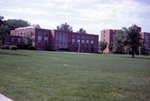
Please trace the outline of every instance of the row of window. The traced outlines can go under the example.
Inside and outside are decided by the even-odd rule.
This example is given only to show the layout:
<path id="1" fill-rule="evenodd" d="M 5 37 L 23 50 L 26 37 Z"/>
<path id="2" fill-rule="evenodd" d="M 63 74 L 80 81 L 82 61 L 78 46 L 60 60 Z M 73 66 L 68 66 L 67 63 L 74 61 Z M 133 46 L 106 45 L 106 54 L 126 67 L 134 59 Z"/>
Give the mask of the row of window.
<path id="1" fill-rule="evenodd" d="M 41 44 L 42 42 L 42 32 L 39 31 L 38 34 L 38 39 L 37 44 Z M 46 32 L 44 32 L 44 44 L 47 45 L 48 43 L 48 33 Z"/>
<path id="2" fill-rule="evenodd" d="M 46 32 L 44 32 L 44 36 L 47 37 L 48 37 L 48 33 Z M 42 32 L 39 31 L 38 34 L 38 36 L 42 36 Z"/>
<path id="3" fill-rule="evenodd" d="M 89 40 L 91 38 L 88 36 L 86 36 L 86 40 Z M 77 35 L 77 39 L 80 40 L 80 35 Z M 75 39 L 75 35 L 72 35 L 72 39 Z M 82 40 L 85 40 L 85 36 L 82 36 Z M 92 35 L 91 40 L 94 40 L 94 37 Z M 69 40 L 70 38 L 71 34 L 70 36 L 69 34 Z"/>
<path id="4" fill-rule="evenodd" d="M 16 43 L 16 38 L 11 38 L 11 42 L 14 43 Z M 17 42 L 20 43 L 21 43 L 21 38 L 17 38 Z"/>

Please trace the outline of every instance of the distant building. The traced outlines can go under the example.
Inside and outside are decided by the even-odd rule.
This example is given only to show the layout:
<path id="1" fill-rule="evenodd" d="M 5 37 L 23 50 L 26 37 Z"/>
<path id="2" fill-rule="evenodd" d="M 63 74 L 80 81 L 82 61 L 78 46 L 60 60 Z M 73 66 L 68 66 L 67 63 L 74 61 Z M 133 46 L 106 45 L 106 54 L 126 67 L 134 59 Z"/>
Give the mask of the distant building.
<path id="1" fill-rule="evenodd" d="M 106 41 L 108 43 L 107 48 L 102 52 L 109 53 L 110 51 L 108 47 L 109 43 L 112 42 L 113 42 L 113 35 L 115 35 L 117 30 L 109 29 L 105 29 L 107 30 L 101 30 L 101 40 L 99 41 Z M 144 45 L 147 51 L 150 47 L 150 33 L 145 32 L 141 32 L 141 27 L 138 27 L 138 29 L 140 33 L 141 34 L 143 39 L 145 40 Z"/>
<path id="2" fill-rule="evenodd" d="M 36 40 L 33 42 L 33 46 L 38 50 L 55 50 L 53 51 L 67 50 L 67 49 L 71 51 L 72 52 L 77 52 L 79 47 L 81 53 L 82 52 L 86 52 L 90 53 L 94 52 L 94 53 L 98 52 L 98 41 L 99 37 L 98 35 L 90 34 L 86 34 L 70 32 L 66 31 L 54 30 L 45 29 L 41 29 L 41 27 L 37 24 L 38 25 L 34 25 L 26 27 L 16 28 L 16 29 L 11 31 L 10 35 L 9 35 L 5 44 L 21 46 L 24 46 L 24 44 L 21 37 L 25 35 L 27 31 L 31 31 L 35 33 L 33 37 Z M 79 44 L 80 45 L 80 49 L 79 46 Z"/>

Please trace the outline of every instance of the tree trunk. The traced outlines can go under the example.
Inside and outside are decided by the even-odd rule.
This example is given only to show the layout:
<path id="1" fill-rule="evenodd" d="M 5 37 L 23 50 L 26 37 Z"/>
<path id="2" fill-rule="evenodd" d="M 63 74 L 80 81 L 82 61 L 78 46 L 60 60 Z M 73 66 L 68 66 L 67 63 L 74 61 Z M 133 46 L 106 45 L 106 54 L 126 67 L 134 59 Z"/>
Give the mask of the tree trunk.
<path id="1" fill-rule="evenodd" d="M 134 53 L 132 53 L 132 58 L 134 58 Z"/>

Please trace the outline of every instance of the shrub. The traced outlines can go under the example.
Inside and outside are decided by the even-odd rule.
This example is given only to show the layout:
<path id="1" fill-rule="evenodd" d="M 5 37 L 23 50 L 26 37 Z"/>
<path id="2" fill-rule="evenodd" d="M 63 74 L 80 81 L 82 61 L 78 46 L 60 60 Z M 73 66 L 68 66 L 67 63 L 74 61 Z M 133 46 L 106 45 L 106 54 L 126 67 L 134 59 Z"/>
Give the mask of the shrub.
<path id="1" fill-rule="evenodd" d="M 5 50 L 5 46 L 3 44 L 0 48 L 3 50 L 4 48 Z"/>
<path id="2" fill-rule="evenodd" d="M 6 44 L 5 49 L 10 49 L 10 47 L 11 46 L 7 45 Z"/>
<path id="3" fill-rule="evenodd" d="M 37 49 L 33 46 L 28 46 L 27 49 L 31 50 L 35 50 Z"/>
<path id="4" fill-rule="evenodd" d="M 11 45 L 10 48 L 10 50 L 17 50 L 19 48 L 17 46 L 13 45 Z"/>

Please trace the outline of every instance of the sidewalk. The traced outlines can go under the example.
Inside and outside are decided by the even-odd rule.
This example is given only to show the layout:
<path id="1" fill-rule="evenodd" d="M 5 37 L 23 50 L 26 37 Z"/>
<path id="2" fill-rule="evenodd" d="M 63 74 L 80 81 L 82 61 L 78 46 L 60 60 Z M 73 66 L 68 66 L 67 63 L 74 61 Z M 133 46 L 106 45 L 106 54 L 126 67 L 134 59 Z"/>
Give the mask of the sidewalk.
<path id="1" fill-rule="evenodd" d="M 1 94 L 0 95 L 0 101 L 14 101 L 9 98 Z"/>

